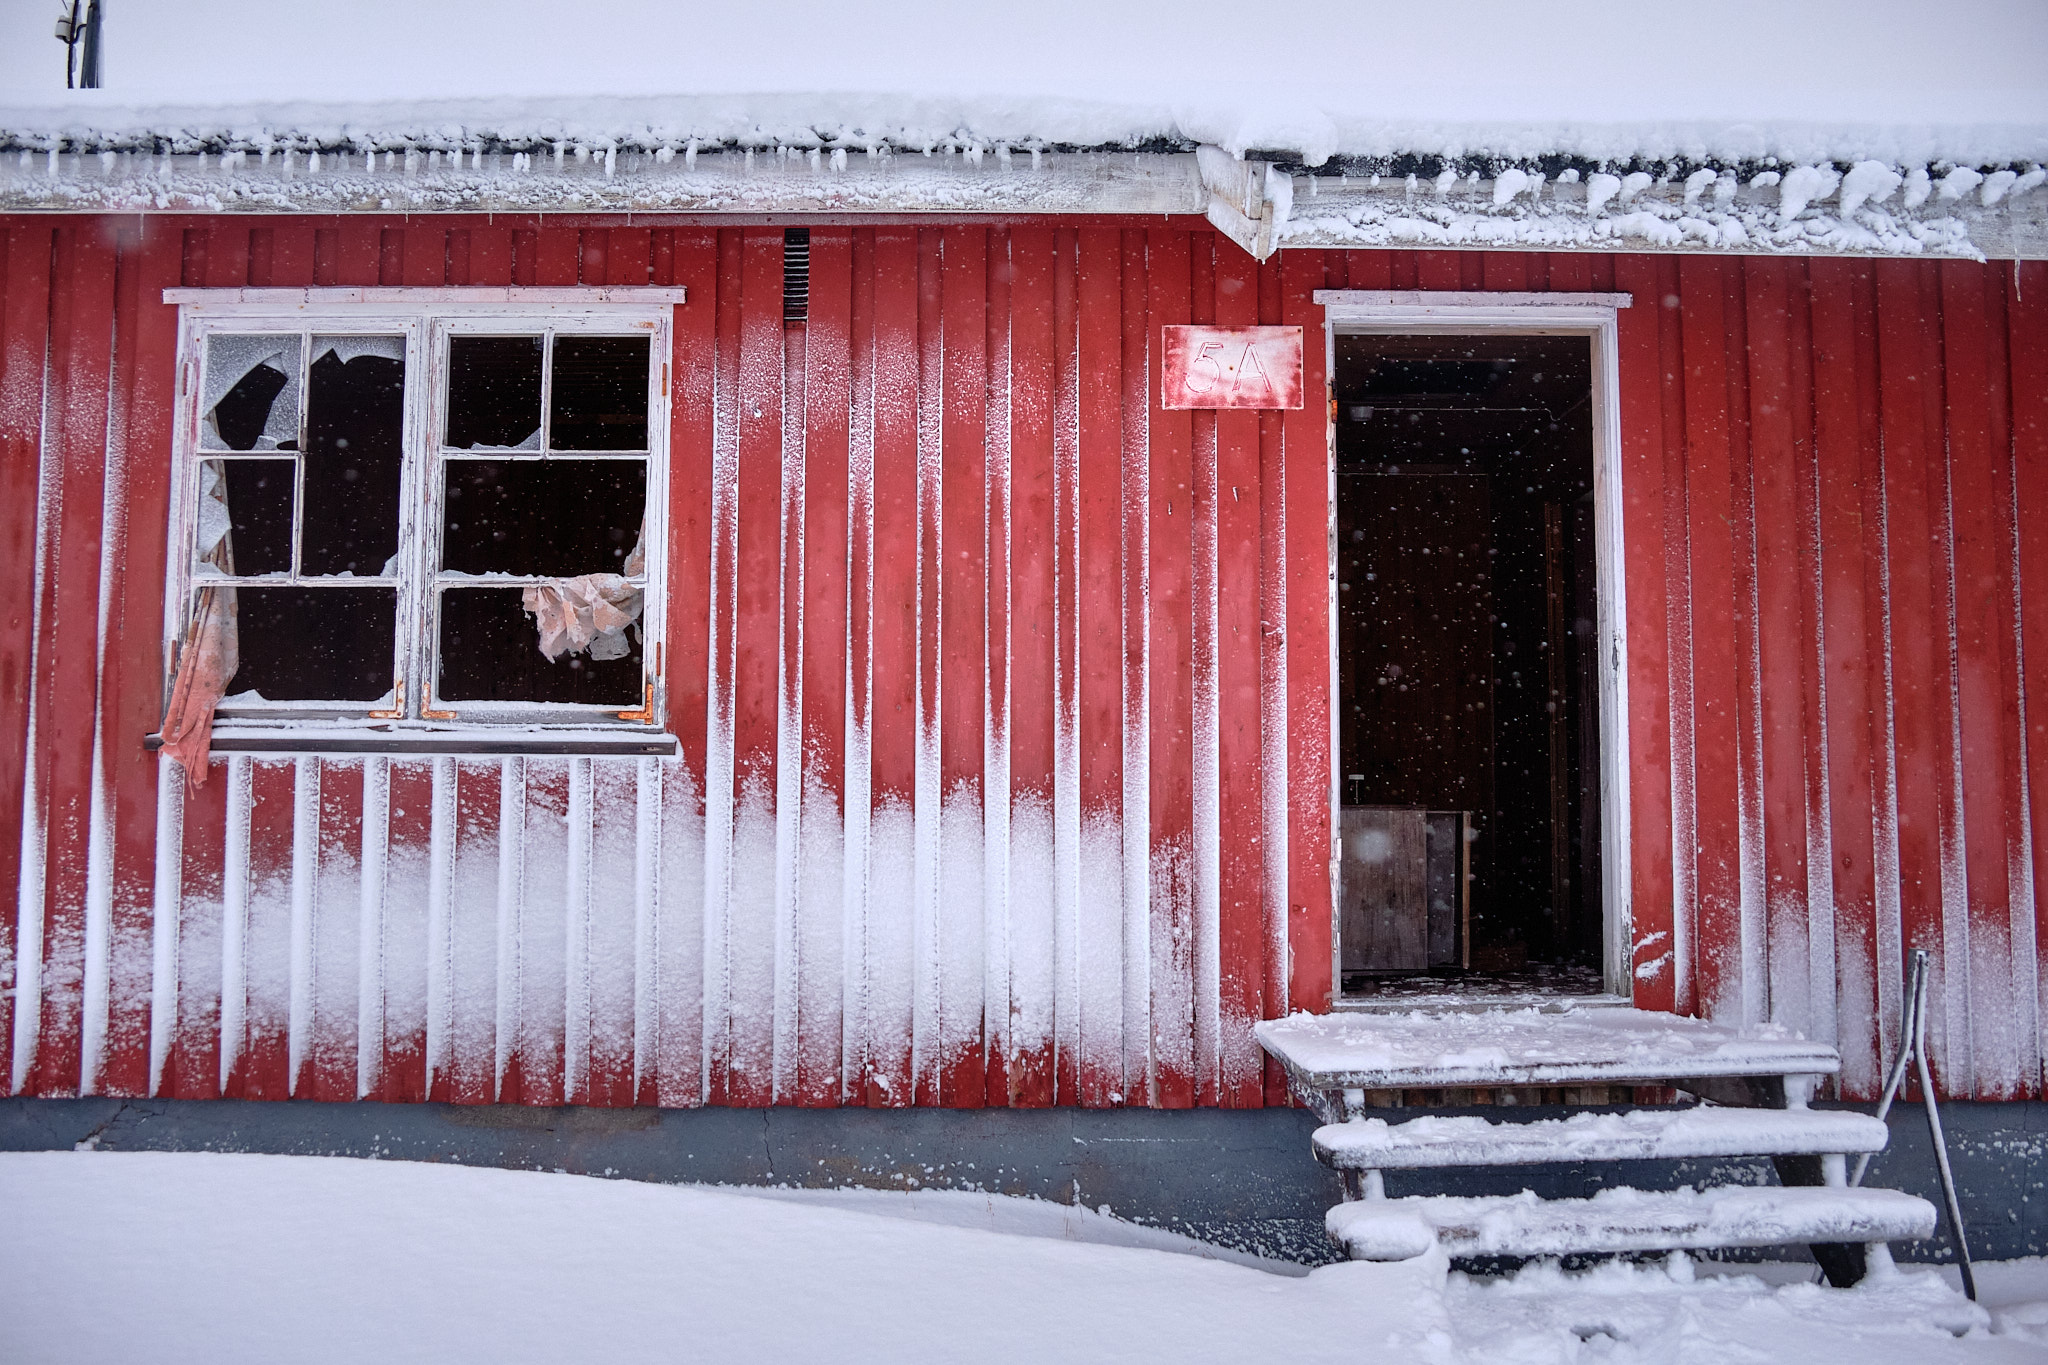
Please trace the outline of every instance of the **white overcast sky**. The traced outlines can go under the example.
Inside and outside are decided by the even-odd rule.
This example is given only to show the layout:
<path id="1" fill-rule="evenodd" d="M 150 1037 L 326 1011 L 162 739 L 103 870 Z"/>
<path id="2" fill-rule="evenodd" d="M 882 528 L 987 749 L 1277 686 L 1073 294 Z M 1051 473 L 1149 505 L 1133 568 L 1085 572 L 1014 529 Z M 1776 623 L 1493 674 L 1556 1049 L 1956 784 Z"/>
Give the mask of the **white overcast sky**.
<path id="1" fill-rule="evenodd" d="M 1334 112 L 1409 120 L 1815 120 L 1830 123 L 2048 124 L 2048 0 L 1399 0 L 1190 0 L 1176 4 L 1054 0 L 1017 4 L 898 0 L 874 6 L 822 0 L 730 0 L 726 3 L 554 0 L 108 0 L 105 101 L 205 103 L 281 98 L 347 101 L 500 95 L 854 91 L 938 95 L 1058 96 L 1133 102 L 1311 103 Z M 0 0 L 0 104 L 92 101 L 64 92 L 61 45 L 51 36 L 59 0 Z"/>

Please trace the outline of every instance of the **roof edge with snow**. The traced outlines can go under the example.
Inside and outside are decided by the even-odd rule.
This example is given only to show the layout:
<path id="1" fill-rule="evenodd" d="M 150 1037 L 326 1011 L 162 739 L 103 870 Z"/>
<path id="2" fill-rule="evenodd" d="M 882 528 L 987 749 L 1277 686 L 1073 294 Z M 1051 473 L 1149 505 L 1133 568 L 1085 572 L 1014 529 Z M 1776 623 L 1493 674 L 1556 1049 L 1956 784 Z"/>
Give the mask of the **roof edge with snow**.
<path id="1" fill-rule="evenodd" d="M 412 105 L 125 108 L 108 105 L 0 112 L 0 212 L 846 214 L 1202 214 L 1258 256 L 1289 247 L 1391 246 L 2041 258 L 2048 246 L 2048 128 L 1881 129 L 1810 125 L 1426 127 L 1293 122 L 1286 133 L 1194 112 L 1076 102 L 895 100 L 866 96 L 701 96 L 678 100 L 458 101 Z"/>

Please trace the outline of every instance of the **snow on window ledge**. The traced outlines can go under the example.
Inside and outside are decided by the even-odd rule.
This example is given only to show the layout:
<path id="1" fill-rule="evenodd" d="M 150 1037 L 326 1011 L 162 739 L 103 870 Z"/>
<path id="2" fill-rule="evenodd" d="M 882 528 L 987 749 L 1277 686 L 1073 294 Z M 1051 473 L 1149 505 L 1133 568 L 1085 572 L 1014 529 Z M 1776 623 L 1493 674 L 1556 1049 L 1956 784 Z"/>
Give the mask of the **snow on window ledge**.
<path id="1" fill-rule="evenodd" d="M 222 722 L 212 732 L 210 751 L 216 754 L 355 754 L 673 756 L 680 751 L 677 736 L 654 727 L 554 725 L 433 726 L 416 723 L 375 724 L 257 724 Z M 161 747 L 161 734 L 146 735 L 145 746 L 153 751 Z"/>

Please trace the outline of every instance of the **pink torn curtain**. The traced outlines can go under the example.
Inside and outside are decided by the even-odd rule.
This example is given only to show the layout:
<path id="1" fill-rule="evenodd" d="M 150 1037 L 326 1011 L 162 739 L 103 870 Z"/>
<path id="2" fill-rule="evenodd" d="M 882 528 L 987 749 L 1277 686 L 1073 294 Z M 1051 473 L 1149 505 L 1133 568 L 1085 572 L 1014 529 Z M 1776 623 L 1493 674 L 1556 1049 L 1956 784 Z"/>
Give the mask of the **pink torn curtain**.
<path id="1" fill-rule="evenodd" d="M 163 751 L 178 761 L 193 789 L 205 786 L 214 711 L 240 666 L 236 591 L 231 585 L 202 588 L 196 595 L 194 613 L 179 652 L 171 697 L 161 729 Z M 217 461 L 202 463 L 198 548 L 200 562 L 224 573 L 233 574 L 225 475 Z"/>

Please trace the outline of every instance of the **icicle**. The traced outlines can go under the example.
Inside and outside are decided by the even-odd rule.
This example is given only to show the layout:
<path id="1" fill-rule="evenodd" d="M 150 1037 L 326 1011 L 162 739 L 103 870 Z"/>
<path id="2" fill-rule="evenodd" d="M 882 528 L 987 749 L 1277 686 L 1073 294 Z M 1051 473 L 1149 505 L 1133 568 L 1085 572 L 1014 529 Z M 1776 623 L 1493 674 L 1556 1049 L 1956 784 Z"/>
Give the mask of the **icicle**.
<path id="1" fill-rule="evenodd" d="M 694 170 L 699 148 L 699 140 L 693 136 L 687 143 L 685 151 L 685 163 L 686 169 Z"/>

